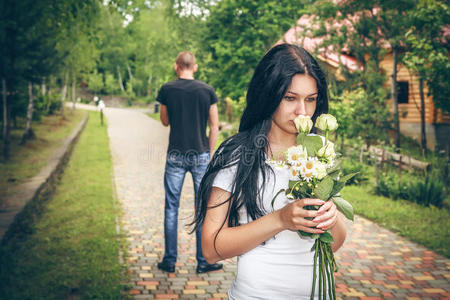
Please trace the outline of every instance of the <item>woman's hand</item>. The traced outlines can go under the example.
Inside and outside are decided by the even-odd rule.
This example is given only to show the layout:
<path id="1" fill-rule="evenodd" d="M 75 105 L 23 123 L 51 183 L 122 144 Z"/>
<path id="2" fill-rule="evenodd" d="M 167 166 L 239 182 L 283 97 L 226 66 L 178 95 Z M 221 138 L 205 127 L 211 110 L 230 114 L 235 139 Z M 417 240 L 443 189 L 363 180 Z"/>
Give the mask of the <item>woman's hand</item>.
<path id="1" fill-rule="evenodd" d="M 333 213 L 329 213 L 330 209 L 330 205 L 327 205 L 325 201 L 318 199 L 312 199 L 306 198 L 297 200 L 287 205 L 279 210 L 279 217 L 283 228 L 294 231 L 299 230 L 315 234 L 321 234 L 326 230 L 323 225 L 329 225 L 330 221 L 330 216 Z M 322 207 L 318 210 L 306 210 L 304 207 L 309 205 L 319 205 Z M 314 228 L 320 224 L 321 224 L 322 228 Z M 312 219 L 310 221 L 306 218 Z M 315 219 L 319 218 L 319 221 Z M 326 204 L 327 206 L 323 209 Z"/>
<path id="2" fill-rule="evenodd" d="M 325 231 L 334 227 L 338 219 L 338 213 L 337 208 L 333 201 L 329 200 L 319 208 L 317 216 L 312 220 L 319 223 L 316 227 Z"/>

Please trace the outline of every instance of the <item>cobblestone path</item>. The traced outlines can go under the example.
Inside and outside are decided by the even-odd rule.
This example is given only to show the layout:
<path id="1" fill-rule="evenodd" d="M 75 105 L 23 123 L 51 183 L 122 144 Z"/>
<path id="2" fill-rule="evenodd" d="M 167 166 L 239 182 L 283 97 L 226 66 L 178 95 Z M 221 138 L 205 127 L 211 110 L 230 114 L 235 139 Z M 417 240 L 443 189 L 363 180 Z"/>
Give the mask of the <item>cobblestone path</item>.
<path id="1" fill-rule="evenodd" d="M 195 236 L 189 234 L 184 225 L 192 219 L 194 198 L 192 180 L 189 172 L 186 177 L 181 200 L 179 230 L 179 256 L 175 274 L 168 274 L 157 269 L 156 264 L 162 257 L 164 248 L 163 229 L 163 211 L 164 199 L 163 176 L 169 129 L 138 111 L 108 108 L 106 112 L 108 123 L 117 192 L 122 209 L 122 229 L 128 240 L 128 255 L 124 259 L 128 265 L 132 286 L 129 292 L 135 299 L 226 299 L 226 293 L 233 279 L 236 270 L 235 259 L 224 261 L 224 270 L 199 275 L 195 273 L 196 264 L 195 255 Z M 349 224 L 349 232 L 345 245 L 336 255 L 340 268 L 337 274 L 337 292 L 339 299 L 450 299 L 450 261 L 387 230 L 361 217 L 357 217 L 354 224 Z"/>

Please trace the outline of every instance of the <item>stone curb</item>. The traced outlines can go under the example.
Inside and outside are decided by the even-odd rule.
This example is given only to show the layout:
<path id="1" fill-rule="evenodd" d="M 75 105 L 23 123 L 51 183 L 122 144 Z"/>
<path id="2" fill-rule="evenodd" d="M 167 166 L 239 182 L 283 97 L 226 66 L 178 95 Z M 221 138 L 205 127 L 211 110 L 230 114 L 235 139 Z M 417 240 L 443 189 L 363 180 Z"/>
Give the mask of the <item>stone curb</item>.
<path id="1" fill-rule="evenodd" d="M 31 203 L 41 195 L 52 191 L 52 184 L 57 179 L 58 175 L 63 171 L 72 151 L 74 146 L 85 126 L 89 117 L 88 112 L 84 118 L 64 141 L 63 144 L 54 151 L 47 161 L 47 165 L 42 168 L 39 173 L 27 181 L 13 188 L 12 195 L 4 199 L 5 206 L 0 212 L 0 241 L 4 242 L 15 232 L 14 228 L 20 218 L 21 213 L 28 204 Z"/>

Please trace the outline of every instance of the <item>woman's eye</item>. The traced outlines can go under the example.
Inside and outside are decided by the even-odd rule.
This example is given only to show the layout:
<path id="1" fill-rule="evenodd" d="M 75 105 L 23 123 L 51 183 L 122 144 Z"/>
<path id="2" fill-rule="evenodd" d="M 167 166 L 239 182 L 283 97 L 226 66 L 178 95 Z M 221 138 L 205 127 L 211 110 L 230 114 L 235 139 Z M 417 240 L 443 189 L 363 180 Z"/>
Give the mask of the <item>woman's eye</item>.
<path id="1" fill-rule="evenodd" d="M 307 100 L 305 101 L 312 102 L 316 101 L 316 97 L 310 97 L 305 99 Z"/>
<path id="2" fill-rule="evenodd" d="M 289 96 L 285 96 L 284 99 L 288 101 L 294 101 L 295 99 L 295 97 Z"/>

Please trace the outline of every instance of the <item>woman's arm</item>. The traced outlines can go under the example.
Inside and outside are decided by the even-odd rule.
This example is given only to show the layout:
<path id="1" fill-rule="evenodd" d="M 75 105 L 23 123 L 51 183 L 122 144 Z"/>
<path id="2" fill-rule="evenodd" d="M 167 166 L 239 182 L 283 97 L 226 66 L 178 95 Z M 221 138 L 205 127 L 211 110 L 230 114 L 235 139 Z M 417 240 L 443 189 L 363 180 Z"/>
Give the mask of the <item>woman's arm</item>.
<path id="1" fill-rule="evenodd" d="M 229 258 L 240 255 L 256 247 L 271 238 L 276 234 L 283 230 L 300 230 L 313 233 L 323 233 L 323 230 L 312 228 L 319 224 L 319 222 L 307 220 L 305 217 L 315 218 L 319 212 L 302 208 L 307 205 L 321 205 L 326 202 L 318 199 L 301 199 L 287 205 L 281 209 L 263 216 L 247 224 L 235 227 L 228 227 L 228 221 L 226 217 L 230 202 L 222 203 L 230 197 L 230 193 L 214 186 L 210 195 L 208 207 L 202 227 L 202 251 L 204 256 L 209 263 L 213 263 L 223 259 Z M 224 221 L 226 224 L 220 229 Z"/>

